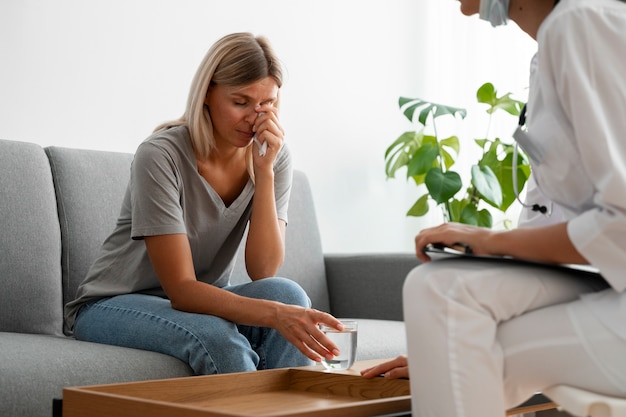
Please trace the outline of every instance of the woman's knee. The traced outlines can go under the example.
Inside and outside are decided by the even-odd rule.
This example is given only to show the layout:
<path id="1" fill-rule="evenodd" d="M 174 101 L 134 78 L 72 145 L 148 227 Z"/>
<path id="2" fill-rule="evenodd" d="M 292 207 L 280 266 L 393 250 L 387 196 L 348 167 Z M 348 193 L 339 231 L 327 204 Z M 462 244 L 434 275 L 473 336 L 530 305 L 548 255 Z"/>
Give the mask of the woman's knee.
<path id="1" fill-rule="evenodd" d="M 253 298 L 270 300 L 293 305 L 297 305 L 305 307 L 311 307 L 311 302 L 307 294 L 299 284 L 292 280 L 280 277 L 273 277 L 259 280 L 246 285 L 246 286 L 241 292 L 237 291 L 239 293 Z"/>
<path id="2" fill-rule="evenodd" d="M 433 261 L 418 266 L 409 272 L 403 286 L 403 300 L 405 305 L 419 302 L 420 304 L 433 302 L 440 298 L 437 294 L 443 294 L 448 293 L 451 287 L 460 284 L 455 278 L 456 273 L 448 268 L 443 268 L 439 265 L 434 265 Z"/>

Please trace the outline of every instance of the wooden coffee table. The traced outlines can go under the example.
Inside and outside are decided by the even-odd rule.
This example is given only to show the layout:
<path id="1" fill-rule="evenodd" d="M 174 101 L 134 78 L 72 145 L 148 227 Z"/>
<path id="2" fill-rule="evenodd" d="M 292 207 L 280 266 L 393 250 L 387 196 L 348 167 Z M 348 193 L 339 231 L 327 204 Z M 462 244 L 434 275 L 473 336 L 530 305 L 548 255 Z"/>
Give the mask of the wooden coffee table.
<path id="1" fill-rule="evenodd" d="M 321 365 L 309 367 L 267 370 L 263 371 L 202 376 L 69 388 L 63 390 L 63 417 L 134 417 L 139 416 L 162 417 L 240 417 L 246 416 L 285 417 L 352 417 L 406 414 L 410 412 L 409 380 L 363 379 L 357 371 L 370 362 L 356 363 L 352 370 L 326 373 Z"/>
<path id="2" fill-rule="evenodd" d="M 410 389 L 408 380 L 388 380 L 383 378 L 365 379 L 360 376 L 360 371 L 384 360 L 358 361 L 350 370 L 329 372 L 320 365 L 299 368 L 277 369 L 252 372 L 178 378 L 104 385 L 64 388 L 62 401 L 63 417 L 134 417 L 143 415 L 153 417 L 242 417 L 246 416 L 273 417 L 339 417 L 410 416 Z M 555 408 L 554 404 L 545 399 L 510 410 L 506 415 L 514 415 Z"/>

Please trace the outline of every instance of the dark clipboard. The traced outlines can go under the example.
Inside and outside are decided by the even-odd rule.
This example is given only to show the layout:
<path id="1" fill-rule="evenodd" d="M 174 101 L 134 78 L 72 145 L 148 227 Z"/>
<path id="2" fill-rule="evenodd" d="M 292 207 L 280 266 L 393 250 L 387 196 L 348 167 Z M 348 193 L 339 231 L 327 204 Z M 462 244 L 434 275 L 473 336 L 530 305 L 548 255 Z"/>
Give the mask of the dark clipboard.
<path id="1" fill-rule="evenodd" d="M 472 253 L 469 247 L 460 244 L 453 247 L 430 244 L 424 248 L 424 253 L 430 257 L 434 261 L 442 259 L 450 259 L 459 258 L 480 260 L 501 263 L 506 263 L 522 265 L 537 266 L 550 269 L 554 269 L 569 270 L 573 272 L 590 274 L 601 278 L 599 270 L 591 265 L 567 264 L 562 264 L 548 263 L 521 259 L 507 256 L 485 255 L 479 255 Z"/>

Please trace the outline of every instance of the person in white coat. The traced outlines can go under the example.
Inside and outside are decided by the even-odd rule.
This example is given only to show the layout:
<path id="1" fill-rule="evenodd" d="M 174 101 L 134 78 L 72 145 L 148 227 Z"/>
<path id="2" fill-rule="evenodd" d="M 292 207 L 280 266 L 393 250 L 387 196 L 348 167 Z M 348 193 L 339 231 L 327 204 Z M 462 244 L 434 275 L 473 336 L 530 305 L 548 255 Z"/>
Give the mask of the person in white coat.
<path id="1" fill-rule="evenodd" d="M 520 227 L 505 232 L 452 223 L 422 230 L 415 239 L 417 257 L 424 263 L 409 273 L 402 293 L 408 345 L 407 355 L 363 372 L 363 376 L 411 377 L 412 415 L 422 417 L 502 417 L 507 409 L 518 405 L 538 391 L 559 383 L 618 397 L 626 397 L 626 167 L 626 2 L 617 0 L 460 0 L 462 14 L 478 14 L 496 26 L 510 19 L 537 41 L 538 50 L 532 64 L 526 128 L 514 136 L 531 161 L 535 188 L 529 190 Z M 533 262 L 516 262 L 461 258 L 431 261 L 424 249 L 435 243 L 451 246 L 461 243 L 475 254 L 513 257 Z M 582 272 L 575 268 L 554 267 L 545 264 L 577 264 L 593 266 L 599 273 Z M 551 206 L 559 210 L 559 216 L 551 216 Z M 546 214 L 531 212 L 533 206 Z"/>

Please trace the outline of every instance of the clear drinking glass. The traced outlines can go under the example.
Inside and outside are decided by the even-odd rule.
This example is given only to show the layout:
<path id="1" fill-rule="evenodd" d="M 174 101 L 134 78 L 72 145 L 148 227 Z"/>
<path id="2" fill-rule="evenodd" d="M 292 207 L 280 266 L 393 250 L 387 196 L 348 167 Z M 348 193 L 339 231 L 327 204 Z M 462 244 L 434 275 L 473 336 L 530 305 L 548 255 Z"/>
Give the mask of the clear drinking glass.
<path id="1" fill-rule="evenodd" d="M 356 357 L 357 339 L 357 322 L 350 320 L 340 320 L 344 326 L 344 330 L 340 331 L 322 324 L 319 325 L 320 330 L 336 344 L 340 351 L 340 355 L 330 359 L 323 358 L 322 365 L 329 370 L 342 370 L 349 369 L 354 363 Z"/>

